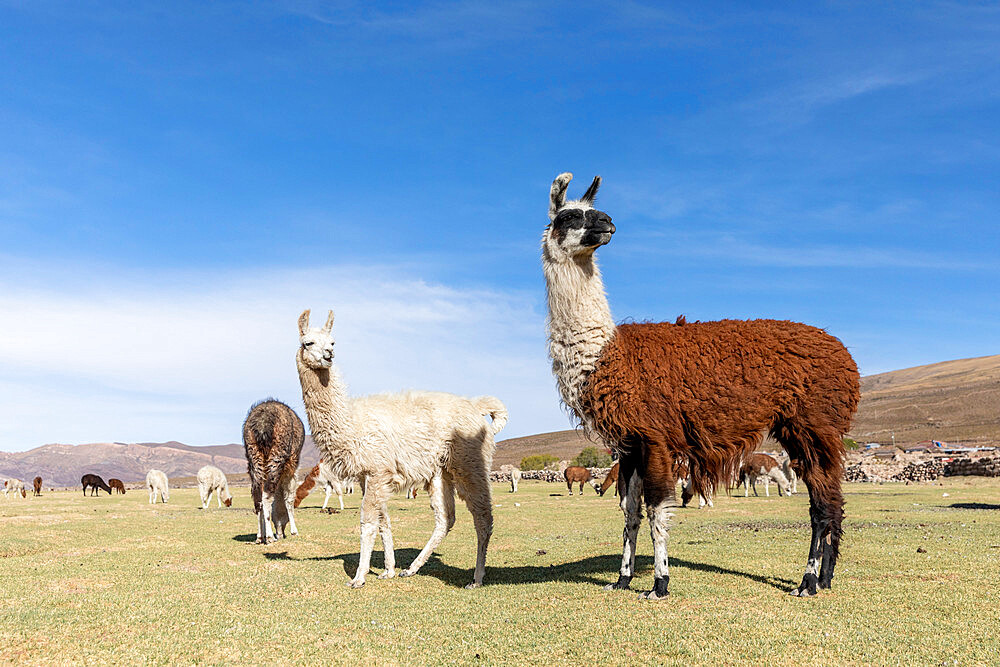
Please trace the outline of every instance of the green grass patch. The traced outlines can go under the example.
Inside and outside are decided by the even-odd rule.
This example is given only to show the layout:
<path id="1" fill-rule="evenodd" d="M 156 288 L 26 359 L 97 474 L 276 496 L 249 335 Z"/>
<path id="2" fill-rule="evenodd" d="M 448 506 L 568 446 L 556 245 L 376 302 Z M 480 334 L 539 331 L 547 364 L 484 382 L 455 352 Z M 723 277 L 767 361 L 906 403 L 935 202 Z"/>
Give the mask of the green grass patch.
<path id="1" fill-rule="evenodd" d="M 846 485 L 845 539 L 833 590 L 808 600 L 785 595 L 802 577 L 808 541 L 808 497 L 718 497 L 715 509 L 678 509 L 671 534 L 671 598 L 662 602 L 639 601 L 635 592 L 605 592 L 599 587 L 617 579 L 622 521 L 616 498 L 567 496 L 563 485 L 523 481 L 517 495 L 495 486 L 495 527 L 483 589 L 468 591 L 476 552 L 471 517 L 460 503 L 456 527 L 416 578 L 377 580 L 383 553 L 375 551 L 373 575 L 362 590 L 346 588 L 358 559 L 358 496 L 347 496 L 345 512 L 321 514 L 315 493 L 296 514 L 301 536 L 266 546 L 252 544 L 256 525 L 247 489 L 235 489 L 233 508 L 199 510 L 196 490 L 173 490 L 170 504 L 149 506 L 145 492 L 85 499 L 80 492 L 51 492 L 35 499 L 0 501 L 0 661 L 23 663 L 344 663 L 365 660 L 393 664 L 450 662 L 622 663 L 995 664 L 1000 653 L 1000 479 L 950 478 L 941 485 Z M 391 504 L 398 567 L 406 567 L 429 537 L 433 521 L 424 494 L 418 500 L 397 499 Z M 652 584 L 651 545 L 645 522 L 639 542 L 636 588 Z"/>

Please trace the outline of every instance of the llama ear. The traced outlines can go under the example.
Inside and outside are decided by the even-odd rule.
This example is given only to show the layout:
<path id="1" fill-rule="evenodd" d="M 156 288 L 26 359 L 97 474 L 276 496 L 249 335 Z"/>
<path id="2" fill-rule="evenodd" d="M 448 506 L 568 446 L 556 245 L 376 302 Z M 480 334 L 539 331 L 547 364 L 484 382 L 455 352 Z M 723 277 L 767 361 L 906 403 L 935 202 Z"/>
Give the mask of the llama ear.
<path id="1" fill-rule="evenodd" d="M 549 216 L 551 222 L 554 219 L 559 210 L 565 205 L 566 193 L 569 184 L 573 177 L 572 173 L 564 172 L 557 176 L 551 185 Z"/>
<path id="2" fill-rule="evenodd" d="M 598 190 L 601 184 L 601 178 L 598 174 L 594 179 L 592 183 L 587 190 L 581 199 L 581 201 L 592 204 L 596 196 Z"/>
<path id="3" fill-rule="evenodd" d="M 334 313 L 331 309 L 328 312 L 328 317 L 323 329 L 326 333 L 331 333 L 334 321 Z"/>
<path id="4" fill-rule="evenodd" d="M 304 336 L 307 332 L 309 328 L 310 312 L 309 308 L 300 315 L 298 322 L 298 327 L 300 336 Z"/>

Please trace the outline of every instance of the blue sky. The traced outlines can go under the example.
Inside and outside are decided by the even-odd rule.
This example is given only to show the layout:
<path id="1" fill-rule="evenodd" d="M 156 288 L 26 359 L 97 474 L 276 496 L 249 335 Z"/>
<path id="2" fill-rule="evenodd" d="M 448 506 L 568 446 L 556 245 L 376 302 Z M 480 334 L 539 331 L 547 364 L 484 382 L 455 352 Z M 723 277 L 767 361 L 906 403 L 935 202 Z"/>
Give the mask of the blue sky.
<path id="1" fill-rule="evenodd" d="M 545 358 L 543 289 L 538 252 L 551 178 L 565 169 L 578 174 L 570 196 L 599 172 L 605 179 L 599 203 L 614 219 L 619 232 L 600 253 L 613 313 L 619 319 L 788 318 L 823 326 L 846 342 L 866 374 L 949 359 L 1000 353 L 1000 186 L 1000 7 L 976 3 L 490 3 L 95 3 L 0 0 L 0 400 L 0 450 L 21 450 L 49 442 L 182 440 L 195 445 L 237 441 L 242 418 L 251 401 L 273 393 L 302 408 L 293 364 L 295 319 L 302 309 L 336 309 L 340 364 L 357 393 L 415 387 L 500 396 L 512 410 L 506 437 L 568 427 Z"/>

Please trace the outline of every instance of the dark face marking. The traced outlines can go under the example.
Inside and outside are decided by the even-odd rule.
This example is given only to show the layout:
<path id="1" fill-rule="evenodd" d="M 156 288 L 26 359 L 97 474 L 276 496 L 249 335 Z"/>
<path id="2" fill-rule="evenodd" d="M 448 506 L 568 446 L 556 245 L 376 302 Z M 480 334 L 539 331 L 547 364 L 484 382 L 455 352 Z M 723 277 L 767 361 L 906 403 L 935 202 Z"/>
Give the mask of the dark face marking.
<path id="1" fill-rule="evenodd" d="M 603 212 L 595 209 L 582 210 L 578 209 L 563 209 L 556 216 L 552 223 L 552 237 L 559 242 L 574 230 L 581 230 L 580 244 L 585 247 L 598 247 L 609 242 L 615 229 L 610 216 Z"/>

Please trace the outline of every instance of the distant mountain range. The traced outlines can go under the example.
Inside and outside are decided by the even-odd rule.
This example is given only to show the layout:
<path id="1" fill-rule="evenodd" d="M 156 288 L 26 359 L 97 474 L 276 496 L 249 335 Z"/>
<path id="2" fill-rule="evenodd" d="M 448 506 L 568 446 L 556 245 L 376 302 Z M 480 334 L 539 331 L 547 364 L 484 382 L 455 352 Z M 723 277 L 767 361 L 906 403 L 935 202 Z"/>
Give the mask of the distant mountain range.
<path id="1" fill-rule="evenodd" d="M 862 377 L 862 401 L 850 435 L 859 441 L 890 442 L 893 432 L 897 444 L 936 440 L 958 443 L 1000 442 L 1000 355 L 950 361 Z M 98 443 L 78 445 L 52 444 L 19 453 L 0 453 L 0 478 L 13 477 L 28 481 L 40 474 L 46 486 L 76 486 L 84 473 L 95 473 L 105 478 L 116 477 L 127 483 L 144 480 L 146 472 L 153 467 L 162 470 L 170 477 L 190 477 L 206 464 L 215 465 L 227 473 L 246 473 L 246 465 L 242 445 L 236 444 L 196 447 L 173 441 L 161 443 Z M 584 447 L 593 445 L 580 431 L 568 430 L 503 440 L 497 444 L 494 467 L 507 463 L 517 464 L 527 455 L 550 453 L 561 459 L 571 459 Z M 300 467 L 311 467 L 319 461 L 319 452 L 308 435 L 300 463 Z"/>

